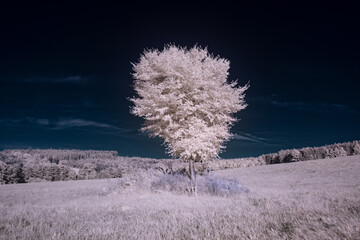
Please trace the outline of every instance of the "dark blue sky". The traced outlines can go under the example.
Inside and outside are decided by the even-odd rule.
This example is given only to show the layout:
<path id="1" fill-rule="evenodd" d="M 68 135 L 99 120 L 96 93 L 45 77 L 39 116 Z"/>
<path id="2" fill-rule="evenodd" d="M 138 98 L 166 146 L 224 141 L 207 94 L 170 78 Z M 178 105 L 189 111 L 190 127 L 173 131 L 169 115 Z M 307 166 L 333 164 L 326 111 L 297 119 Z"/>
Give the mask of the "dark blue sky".
<path id="1" fill-rule="evenodd" d="M 162 48 L 167 42 L 190 47 L 197 43 L 202 46 L 208 46 L 209 51 L 231 61 L 230 80 L 238 79 L 241 86 L 250 81 L 251 86 L 246 95 L 248 108 L 237 115 L 241 120 L 231 129 L 235 136 L 227 145 L 227 151 L 220 155 L 225 158 L 255 156 L 284 149 L 321 145 L 360 139 L 359 58 L 359 19 L 355 5 L 341 3 L 311 4 L 280 2 L 266 5 L 256 4 L 239 4 L 234 1 L 222 1 L 215 4 L 183 2 L 171 3 L 119 3 L 114 5 L 100 4 L 78 4 L 64 1 L 57 3 L 17 3 L 13 5 L 2 5 L 0 12 L 1 49 L 0 58 L 0 149 L 13 148 L 57 148 L 117 150 L 120 155 L 163 158 L 167 156 L 160 139 L 151 139 L 138 131 L 143 120 L 129 114 L 130 102 L 126 99 L 133 96 L 130 62 L 136 62 L 144 48 Z"/>

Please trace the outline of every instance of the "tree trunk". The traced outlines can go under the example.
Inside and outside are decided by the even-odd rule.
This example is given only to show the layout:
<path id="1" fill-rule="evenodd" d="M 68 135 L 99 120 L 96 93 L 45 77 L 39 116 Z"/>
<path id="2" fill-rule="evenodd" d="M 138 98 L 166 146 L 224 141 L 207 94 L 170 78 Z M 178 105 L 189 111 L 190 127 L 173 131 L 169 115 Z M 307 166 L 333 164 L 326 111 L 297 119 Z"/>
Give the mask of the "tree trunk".
<path id="1" fill-rule="evenodd" d="M 189 177 L 191 182 L 190 191 L 192 194 L 197 195 L 196 177 L 196 173 L 194 168 L 194 164 L 193 160 L 189 160 Z"/>

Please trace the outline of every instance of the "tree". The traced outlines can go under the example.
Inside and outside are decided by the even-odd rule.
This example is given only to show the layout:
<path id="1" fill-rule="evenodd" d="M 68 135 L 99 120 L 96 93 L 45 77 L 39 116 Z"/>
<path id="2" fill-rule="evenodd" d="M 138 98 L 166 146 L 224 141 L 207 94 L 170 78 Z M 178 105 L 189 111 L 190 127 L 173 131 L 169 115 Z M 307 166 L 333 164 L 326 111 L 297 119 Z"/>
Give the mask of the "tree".
<path id="1" fill-rule="evenodd" d="M 130 99 L 135 105 L 131 108 L 131 113 L 145 119 L 142 131 L 148 132 L 151 137 L 159 137 L 163 139 L 168 153 L 174 157 L 182 159 L 189 162 L 189 175 L 191 180 L 195 180 L 195 174 L 193 162 L 203 162 L 219 157 L 219 153 L 225 148 L 224 143 L 232 137 L 229 131 L 231 127 L 236 120 L 235 113 L 245 108 L 244 93 L 248 86 L 238 87 L 236 80 L 228 84 L 227 80 L 230 61 L 223 58 L 216 57 L 209 53 L 207 48 L 203 49 L 197 46 L 190 49 L 169 45 L 161 51 L 157 50 L 145 50 L 138 63 L 133 64 L 134 89 L 138 96 Z"/>
<path id="2" fill-rule="evenodd" d="M 96 166 L 95 164 L 90 163 L 86 163 L 83 167 L 79 172 L 79 178 L 82 179 L 95 179 L 97 177 Z"/>

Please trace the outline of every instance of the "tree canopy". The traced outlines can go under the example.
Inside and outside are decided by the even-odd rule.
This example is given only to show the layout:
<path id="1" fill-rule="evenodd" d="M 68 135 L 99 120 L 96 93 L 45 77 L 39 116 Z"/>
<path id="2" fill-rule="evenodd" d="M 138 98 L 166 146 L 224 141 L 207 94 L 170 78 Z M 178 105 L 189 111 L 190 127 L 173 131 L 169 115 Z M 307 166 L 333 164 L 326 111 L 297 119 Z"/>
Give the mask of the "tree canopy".
<path id="1" fill-rule="evenodd" d="M 163 139 L 169 154 L 184 160 L 203 161 L 218 157 L 219 153 L 225 148 L 224 143 L 231 138 L 230 128 L 236 120 L 235 113 L 245 108 L 244 93 L 248 86 L 238 87 L 236 81 L 231 82 L 227 81 L 230 62 L 226 59 L 211 55 L 207 49 L 195 46 L 191 49 L 168 45 L 161 51 L 154 49 L 144 51 L 138 63 L 133 64 L 133 70 L 134 86 L 137 96 L 130 99 L 134 104 L 130 113 L 145 119 L 144 125 L 141 129 L 153 137 L 157 136 Z"/>

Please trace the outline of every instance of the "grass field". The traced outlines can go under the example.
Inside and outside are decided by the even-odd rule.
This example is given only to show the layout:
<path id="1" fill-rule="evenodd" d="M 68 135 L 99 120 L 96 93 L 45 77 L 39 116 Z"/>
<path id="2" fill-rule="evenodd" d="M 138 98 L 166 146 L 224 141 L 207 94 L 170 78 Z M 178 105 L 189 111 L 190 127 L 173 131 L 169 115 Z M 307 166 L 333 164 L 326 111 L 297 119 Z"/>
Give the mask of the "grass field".
<path id="1" fill-rule="evenodd" d="M 235 178 L 251 191 L 228 197 L 212 196 L 204 194 L 192 196 L 161 191 L 154 192 L 147 188 L 129 187 L 125 190 L 115 187 L 120 183 L 118 179 L 32 183 L 0 186 L 0 239 L 208 239 L 360 239 L 360 156 L 338 158 L 235 169 L 211 172 L 211 176 L 226 178 Z"/>

